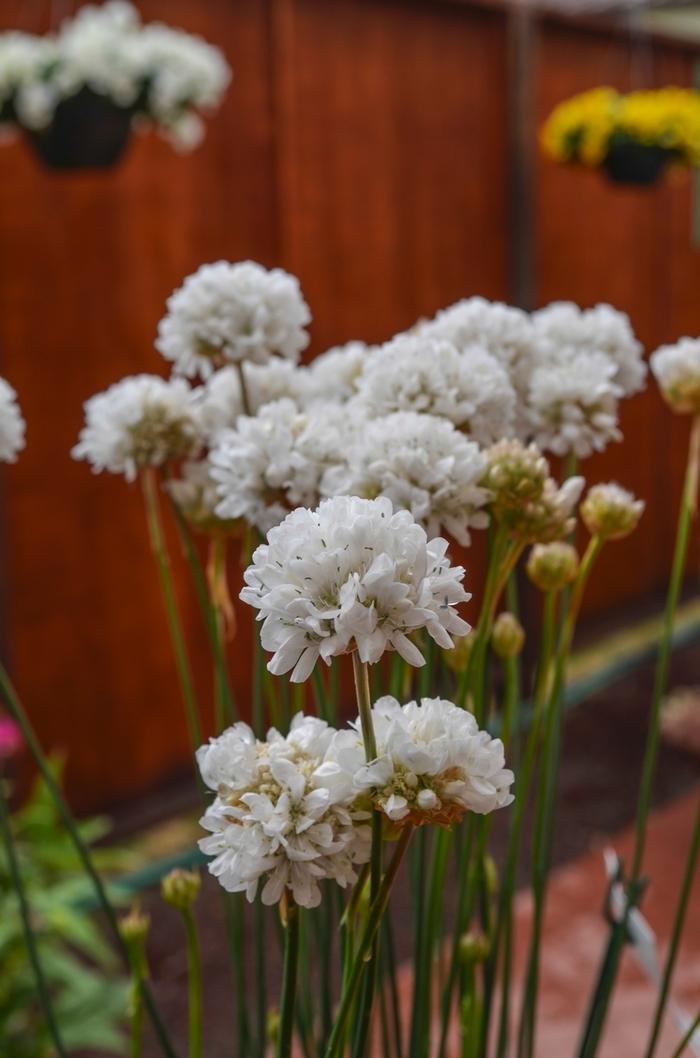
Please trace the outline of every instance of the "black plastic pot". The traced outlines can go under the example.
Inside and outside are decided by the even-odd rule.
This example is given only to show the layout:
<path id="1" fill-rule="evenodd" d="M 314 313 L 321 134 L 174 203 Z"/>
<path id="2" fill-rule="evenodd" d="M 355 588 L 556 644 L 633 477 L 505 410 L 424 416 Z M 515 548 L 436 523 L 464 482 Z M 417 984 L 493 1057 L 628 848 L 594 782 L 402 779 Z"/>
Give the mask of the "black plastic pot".
<path id="1" fill-rule="evenodd" d="M 650 186 L 657 182 L 666 166 L 673 156 L 673 152 L 665 148 L 632 142 L 612 143 L 603 164 L 604 169 L 610 179 L 616 183 L 640 186 Z"/>
<path id="2" fill-rule="evenodd" d="M 134 109 L 119 106 L 106 97 L 97 94 L 85 86 L 76 94 L 64 100 L 57 106 L 51 124 L 44 129 L 34 131 L 25 129 L 25 134 L 32 149 L 47 167 L 58 170 L 99 169 L 111 167 L 121 158 L 129 140 Z"/>

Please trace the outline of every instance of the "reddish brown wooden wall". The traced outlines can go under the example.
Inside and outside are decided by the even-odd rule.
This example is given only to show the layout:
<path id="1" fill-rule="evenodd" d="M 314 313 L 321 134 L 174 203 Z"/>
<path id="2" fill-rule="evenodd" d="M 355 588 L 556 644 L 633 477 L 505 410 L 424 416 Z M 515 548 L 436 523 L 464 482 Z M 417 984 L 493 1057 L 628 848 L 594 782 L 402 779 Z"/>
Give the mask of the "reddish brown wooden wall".
<path id="1" fill-rule="evenodd" d="M 121 168 L 103 175 L 59 176 L 44 173 L 20 144 L 2 148 L 0 160 L 0 371 L 19 389 L 29 424 L 29 446 L 20 463 L 4 475 L 8 645 L 12 668 L 45 742 L 70 748 L 70 786 L 82 804 L 103 803 L 145 787 L 184 763 L 187 742 L 136 488 L 72 463 L 67 455 L 81 424 L 81 401 L 125 373 L 162 368 L 151 344 L 166 295 L 203 260 L 250 257 L 296 271 L 314 312 L 313 351 L 352 337 L 379 340 L 463 294 L 508 298 L 509 218 L 507 197 L 506 32 L 502 14 L 458 4 L 384 0 L 143 0 L 142 14 L 194 30 L 222 45 L 236 70 L 235 82 L 200 151 L 182 159 L 151 136 L 135 143 Z M 689 244 L 689 183 L 643 194 L 609 189 L 597 176 L 558 170 L 542 161 L 538 171 L 535 283 L 539 302 L 565 296 L 589 302 L 603 297 L 628 310 L 644 339 L 650 342 L 700 328 L 698 254 Z M 626 409 L 629 443 L 590 465 L 596 474 L 614 474 L 657 502 L 638 537 L 608 559 L 593 602 L 604 606 L 658 586 L 669 550 L 670 460 L 676 477 L 681 440 L 653 396 L 643 396 Z M 537 100 L 539 114 L 567 93 L 603 80 L 625 81 L 625 46 L 612 39 L 549 27 L 541 34 Z M 665 52 L 658 77 L 689 80 L 688 60 Z M 246 636 L 236 640 L 238 690 L 245 695 Z M 16 4 L 0 3 L 2 27 L 16 26 Z M 184 577 L 182 592 L 191 632 L 198 624 Z"/>

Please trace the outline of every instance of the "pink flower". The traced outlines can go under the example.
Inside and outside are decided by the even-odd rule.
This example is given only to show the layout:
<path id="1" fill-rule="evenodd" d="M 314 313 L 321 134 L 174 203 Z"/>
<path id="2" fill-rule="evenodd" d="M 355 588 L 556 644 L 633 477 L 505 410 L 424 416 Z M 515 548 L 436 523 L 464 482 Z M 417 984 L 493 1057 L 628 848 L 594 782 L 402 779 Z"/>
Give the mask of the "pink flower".
<path id="1" fill-rule="evenodd" d="M 8 716 L 0 716 L 0 761 L 8 759 L 15 755 L 20 749 L 23 743 L 21 732 L 15 721 Z"/>

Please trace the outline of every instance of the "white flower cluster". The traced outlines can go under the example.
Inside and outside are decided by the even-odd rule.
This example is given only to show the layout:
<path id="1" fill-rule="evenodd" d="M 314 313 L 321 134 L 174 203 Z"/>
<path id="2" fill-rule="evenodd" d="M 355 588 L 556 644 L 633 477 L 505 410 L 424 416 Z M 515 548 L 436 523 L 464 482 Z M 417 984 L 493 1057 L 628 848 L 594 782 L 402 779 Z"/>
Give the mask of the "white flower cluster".
<path id="1" fill-rule="evenodd" d="M 395 512 L 388 498 L 370 500 L 353 497 L 337 497 L 323 501 L 315 512 L 299 507 L 268 533 L 268 542 L 258 547 L 244 576 L 245 585 L 240 598 L 260 611 L 262 646 L 274 654 L 267 668 L 276 675 L 290 672 L 293 683 L 307 680 L 319 657 L 329 664 L 331 657 L 356 650 L 362 662 L 376 663 L 386 650 L 396 650 L 410 665 L 423 665 L 424 658 L 410 636 L 422 627 L 441 647 L 453 647 L 452 635 L 465 635 L 470 627 L 457 615 L 456 606 L 470 598 L 462 586 L 464 569 L 450 566 L 445 539 L 430 539 L 407 511 Z"/>
<path id="2" fill-rule="evenodd" d="M 684 337 L 674 344 L 662 346 L 653 353 L 650 360 L 652 371 L 666 400 L 673 410 L 678 412 L 696 414 L 700 413 L 700 339 Z"/>
<path id="3" fill-rule="evenodd" d="M 0 462 L 14 462 L 19 451 L 25 446 L 25 422 L 18 404 L 16 392 L 4 379 L 0 378 Z"/>
<path id="4" fill-rule="evenodd" d="M 179 373 L 188 376 L 200 375 L 205 378 L 228 362 L 268 363 L 274 354 L 295 362 L 308 343 L 306 327 L 311 318 L 296 278 L 280 269 L 267 270 L 255 262 L 247 261 L 234 264 L 224 261 L 200 266 L 168 299 L 166 316 L 159 323 L 157 348 Z"/>
<path id="5" fill-rule="evenodd" d="M 279 523 L 290 511 L 299 506 L 316 506 L 321 492 L 321 485 L 326 469 L 342 460 L 343 444 L 342 418 L 333 405 L 322 405 L 302 412 L 290 398 L 265 404 L 255 417 L 240 416 L 235 429 L 222 432 L 209 456 L 212 477 L 218 486 L 220 501 L 216 509 L 219 516 L 228 519 L 243 518 L 263 534 Z"/>
<path id="6" fill-rule="evenodd" d="M 419 703 L 412 701 L 402 706 L 394 697 L 386 696 L 377 701 L 371 712 L 378 750 L 377 759 L 363 765 L 359 764 L 354 776 L 355 787 L 367 792 L 375 805 L 393 822 L 432 823 L 447 825 L 461 818 L 468 811 L 485 815 L 512 802 L 510 787 L 515 779 L 512 771 L 506 769 L 503 743 L 479 728 L 475 719 L 469 712 L 444 699 L 423 698 Z M 352 751 L 359 758 L 359 734 L 355 733 L 355 744 L 337 745 L 332 750 L 345 767 Z"/>
<path id="7" fill-rule="evenodd" d="M 329 469 L 322 481 L 323 492 L 335 495 L 355 495 L 372 499 L 380 495 L 387 497 L 397 509 L 407 509 L 432 537 L 444 530 L 452 535 L 457 542 L 467 546 L 470 541 L 469 528 L 487 528 L 488 516 L 483 509 L 490 495 L 480 484 L 487 466 L 486 456 L 476 443 L 468 439 L 447 420 L 414 412 L 397 412 L 370 422 L 364 430 L 357 432 L 355 443 L 349 447 L 347 461 Z"/>
<path id="8" fill-rule="evenodd" d="M 395 825 L 451 824 L 469 811 L 484 815 L 511 803 L 512 772 L 505 768 L 503 744 L 479 729 L 473 715 L 443 699 L 425 699 L 402 706 L 393 697 L 380 698 L 372 712 L 378 747 L 378 759 L 366 763 L 358 719 L 349 729 L 337 731 L 318 719 L 297 714 L 286 738 L 274 729 L 260 742 L 245 723 L 238 723 L 198 750 L 197 759 L 204 782 L 217 796 L 200 823 L 209 833 L 198 845 L 211 858 L 209 869 L 227 891 L 244 893 L 252 902 L 262 881 L 262 903 L 275 904 L 288 892 L 300 907 L 317 907 L 321 899 L 320 881 L 331 878 L 344 887 L 356 880 L 355 866 L 368 862 L 370 850 L 369 808 L 376 807 Z"/>
<path id="9" fill-rule="evenodd" d="M 143 374 L 125 378 L 87 400 L 84 406 L 86 423 L 72 452 L 74 458 L 87 460 L 96 472 L 107 470 L 116 474 L 124 474 L 128 481 L 134 480 L 140 468 L 164 466 L 168 461 L 193 456 L 202 445 L 194 409 L 191 390 L 185 381 L 180 379 L 165 380 L 157 376 Z"/>
<path id="10" fill-rule="evenodd" d="M 320 881 L 331 878 L 344 887 L 356 880 L 355 865 L 368 862 L 370 845 L 368 813 L 355 808 L 356 795 L 351 780 L 338 765 L 325 759 L 335 731 L 317 718 L 296 715 L 286 738 L 273 729 L 264 742 L 257 740 L 248 725 L 239 723 L 199 750 L 196 756 L 204 782 L 218 795 L 200 822 L 211 834 L 199 842 L 200 850 L 213 858 L 208 868 L 228 892 L 244 892 L 252 902 L 263 879 L 262 903 L 276 904 L 288 889 L 297 905 L 308 908 L 317 907 L 321 899 Z"/>
<path id="11" fill-rule="evenodd" d="M 30 129 L 40 129 L 51 123 L 56 106 L 85 88 L 159 125 L 179 148 L 188 149 L 199 143 L 203 129 L 195 111 L 218 105 L 232 75 L 220 50 L 196 36 L 155 23 L 142 25 L 136 8 L 125 0 L 111 0 L 99 6 L 85 4 L 72 19 L 64 21 L 55 36 L 39 37 L 13 32 L 0 35 L 0 120 L 15 120 Z"/>

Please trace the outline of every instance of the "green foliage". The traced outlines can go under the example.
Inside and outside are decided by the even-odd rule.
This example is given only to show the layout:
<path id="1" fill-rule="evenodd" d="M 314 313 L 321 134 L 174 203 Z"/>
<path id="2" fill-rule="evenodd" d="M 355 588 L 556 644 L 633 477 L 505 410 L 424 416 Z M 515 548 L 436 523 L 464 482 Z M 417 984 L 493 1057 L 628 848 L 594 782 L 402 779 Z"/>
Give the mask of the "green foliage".
<path id="1" fill-rule="evenodd" d="M 127 1006 L 127 982 L 119 973 L 116 957 L 91 913 L 87 910 L 92 891 L 44 782 L 37 781 L 26 804 L 13 815 L 12 826 L 18 858 L 31 909 L 40 958 L 50 989 L 62 1040 L 69 1051 L 92 1049 L 121 1054 L 125 1046 L 122 1024 Z M 36 996 L 35 984 L 24 943 L 16 895 L 12 888 L 4 852 L 0 846 L 0 1035 L 2 1058 L 49 1058 L 52 1050 Z M 112 849 L 97 849 L 92 852 L 98 868 L 109 872 L 126 865 L 126 853 Z M 109 821 L 96 817 L 80 824 L 81 835 L 91 845 L 109 831 Z M 61 762 L 53 761 L 56 774 L 61 772 Z"/>

